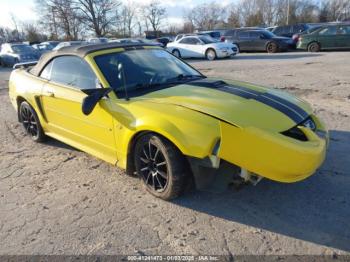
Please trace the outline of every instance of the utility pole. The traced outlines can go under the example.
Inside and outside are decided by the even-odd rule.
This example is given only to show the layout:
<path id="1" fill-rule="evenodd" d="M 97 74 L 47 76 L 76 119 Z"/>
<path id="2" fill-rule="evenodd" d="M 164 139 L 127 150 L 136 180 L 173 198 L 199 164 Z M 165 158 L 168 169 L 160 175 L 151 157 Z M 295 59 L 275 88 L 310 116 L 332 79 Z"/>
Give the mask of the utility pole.
<path id="1" fill-rule="evenodd" d="M 57 24 L 56 21 L 55 13 L 56 11 L 54 6 L 52 6 L 51 9 L 53 22 L 54 30 L 55 38 L 57 38 L 53 40 L 58 40 Z"/>
<path id="2" fill-rule="evenodd" d="M 289 25 L 289 20 L 290 6 L 290 0 L 287 0 L 287 19 L 286 24 Z"/>

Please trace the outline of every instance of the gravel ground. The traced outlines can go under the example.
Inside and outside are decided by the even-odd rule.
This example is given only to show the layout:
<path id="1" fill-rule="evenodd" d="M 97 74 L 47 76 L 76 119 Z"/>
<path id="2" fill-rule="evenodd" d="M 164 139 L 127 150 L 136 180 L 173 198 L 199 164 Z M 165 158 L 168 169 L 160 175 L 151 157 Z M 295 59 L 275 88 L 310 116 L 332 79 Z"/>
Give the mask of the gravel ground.
<path id="1" fill-rule="evenodd" d="M 237 79 L 280 88 L 297 95 L 313 104 L 318 115 L 324 119 L 330 129 L 331 141 L 326 162 L 315 175 L 304 181 L 293 184 L 282 184 L 264 180 L 254 187 L 248 186 L 238 190 L 232 188 L 222 193 L 194 192 L 172 202 L 161 201 L 146 193 L 138 179 L 127 177 L 123 171 L 52 139 L 44 144 L 35 144 L 28 138 L 16 120 L 16 115 L 8 99 L 7 82 L 9 71 L 0 68 L 0 254 L 194 254 L 215 254 L 234 255 L 247 254 L 264 255 L 268 254 L 281 255 L 297 254 L 330 255 L 350 254 L 350 72 L 350 51 L 313 54 L 304 53 L 260 54 L 241 54 L 233 59 L 215 61 L 189 60 L 192 65 L 207 75 L 230 79 Z"/>

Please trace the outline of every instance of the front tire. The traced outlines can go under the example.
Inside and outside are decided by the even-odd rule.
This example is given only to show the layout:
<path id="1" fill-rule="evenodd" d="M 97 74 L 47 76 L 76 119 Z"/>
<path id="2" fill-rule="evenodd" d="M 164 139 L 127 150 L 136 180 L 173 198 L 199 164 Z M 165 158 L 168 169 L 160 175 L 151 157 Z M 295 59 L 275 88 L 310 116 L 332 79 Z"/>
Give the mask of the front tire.
<path id="1" fill-rule="evenodd" d="M 307 49 L 308 49 L 309 52 L 319 52 L 320 50 L 320 46 L 317 42 L 313 42 L 309 44 Z"/>
<path id="2" fill-rule="evenodd" d="M 212 61 L 216 59 L 217 57 L 215 50 L 211 49 L 208 49 L 205 54 L 207 59 L 207 60 Z"/>
<path id="3" fill-rule="evenodd" d="M 164 200 L 170 200 L 179 196 L 184 192 L 187 179 L 187 172 L 185 159 L 181 152 L 171 143 L 167 140 L 155 134 L 148 134 L 139 138 L 136 143 L 135 148 L 134 161 L 137 174 L 140 176 L 148 192 L 155 196 Z"/>
<path id="4" fill-rule="evenodd" d="M 38 117 L 35 111 L 27 102 L 23 101 L 20 105 L 19 110 L 19 118 L 27 134 L 31 137 L 33 141 L 37 142 L 41 142 L 45 141 L 47 137 L 46 136 L 42 128 Z"/>

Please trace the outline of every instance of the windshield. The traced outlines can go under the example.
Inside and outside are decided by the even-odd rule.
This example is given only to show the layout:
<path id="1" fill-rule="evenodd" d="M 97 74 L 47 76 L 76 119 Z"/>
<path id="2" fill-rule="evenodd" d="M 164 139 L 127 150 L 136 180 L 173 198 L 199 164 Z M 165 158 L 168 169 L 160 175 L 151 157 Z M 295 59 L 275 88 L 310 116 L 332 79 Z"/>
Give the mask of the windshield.
<path id="1" fill-rule="evenodd" d="M 109 84 L 115 91 L 120 98 L 126 97 L 125 89 L 129 97 L 137 96 L 160 89 L 166 88 L 178 84 L 197 79 L 203 77 L 200 73 L 166 51 L 159 49 L 139 49 L 122 52 L 106 54 L 95 57 L 95 61 L 99 68 L 102 72 Z"/>
<path id="2" fill-rule="evenodd" d="M 22 44 L 24 45 L 13 45 L 11 46 L 12 50 L 16 53 L 34 52 L 35 50 L 30 46 L 26 45 Z"/>
<path id="3" fill-rule="evenodd" d="M 216 43 L 217 41 L 209 36 L 199 36 L 198 38 L 203 42 L 206 44 Z"/>

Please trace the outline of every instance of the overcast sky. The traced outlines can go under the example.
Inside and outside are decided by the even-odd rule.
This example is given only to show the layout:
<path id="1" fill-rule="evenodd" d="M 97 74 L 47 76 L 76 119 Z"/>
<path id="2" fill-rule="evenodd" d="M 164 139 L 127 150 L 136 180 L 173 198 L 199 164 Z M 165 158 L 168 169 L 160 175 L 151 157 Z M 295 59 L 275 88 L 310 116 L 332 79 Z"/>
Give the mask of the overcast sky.
<path id="1" fill-rule="evenodd" d="M 34 0 L 0 0 L 0 8 L 1 12 L 0 19 L 0 26 L 14 28 L 14 25 L 11 20 L 11 12 L 20 21 L 32 21 L 37 19 L 37 15 L 34 9 Z M 168 21 L 169 24 L 179 23 L 182 21 L 183 11 L 192 7 L 195 5 L 207 2 L 211 2 L 211 0 L 162 0 L 161 2 L 167 7 Z M 145 4 L 151 2 L 151 0 L 133 0 L 132 2 L 141 4 Z M 219 2 L 223 5 L 228 4 L 232 0 L 222 0 Z M 127 2 L 129 0 L 122 0 L 123 2 Z"/>

